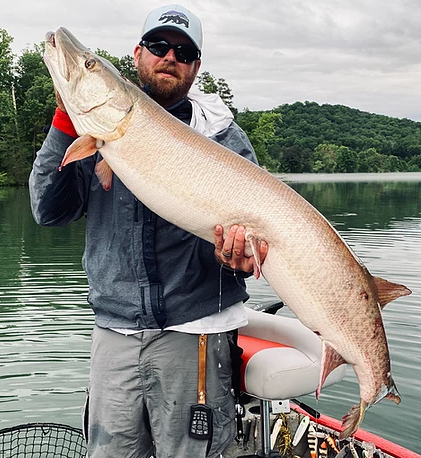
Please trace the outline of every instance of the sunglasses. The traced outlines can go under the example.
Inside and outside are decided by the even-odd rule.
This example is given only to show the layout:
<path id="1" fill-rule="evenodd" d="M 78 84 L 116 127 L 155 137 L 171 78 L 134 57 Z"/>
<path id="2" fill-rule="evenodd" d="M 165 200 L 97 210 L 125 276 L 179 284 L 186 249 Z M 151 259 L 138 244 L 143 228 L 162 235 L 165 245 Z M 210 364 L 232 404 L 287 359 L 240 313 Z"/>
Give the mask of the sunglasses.
<path id="1" fill-rule="evenodd" d="M 153 55 L 160 57 L 166 56 L 170 49 L 174 50 L 177 62 L 189 64 L 201 58 L 201 52 L 192 46 L 186 45 L 173 45 L 163 40 L 157 41 L 155 42 L 142 40 L 140 43 L 141 46 L 145 46 Z"/>

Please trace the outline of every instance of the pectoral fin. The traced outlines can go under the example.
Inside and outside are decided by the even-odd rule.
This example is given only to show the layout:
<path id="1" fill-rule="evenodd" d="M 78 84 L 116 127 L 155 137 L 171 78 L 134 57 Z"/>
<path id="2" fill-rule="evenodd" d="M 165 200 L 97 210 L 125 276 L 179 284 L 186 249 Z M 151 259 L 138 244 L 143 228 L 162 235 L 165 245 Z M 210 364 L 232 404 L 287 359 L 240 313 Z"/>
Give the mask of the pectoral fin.
<path id="1" fill-rule="evenodd" d="M 68 148 L 59 168 L 60 171 L 67 165 L 72 162 L 83 159 L 87 157 L 91 156 L 96 153 L 97 149 L 97 140 L 89 135 L 84 135 L 84 136 L 77 138 Z"/>

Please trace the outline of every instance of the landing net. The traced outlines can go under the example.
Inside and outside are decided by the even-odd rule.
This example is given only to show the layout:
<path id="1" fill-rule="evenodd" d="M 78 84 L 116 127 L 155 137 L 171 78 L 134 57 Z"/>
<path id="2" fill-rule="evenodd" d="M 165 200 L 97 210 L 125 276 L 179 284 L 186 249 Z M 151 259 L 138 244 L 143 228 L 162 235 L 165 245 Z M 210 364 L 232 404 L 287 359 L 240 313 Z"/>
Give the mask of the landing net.
<path id="1" fill-rule="evenodd" d="M 0 457 L 5 458 L 84 458 L 86 455 L 86 448 L 82 430 L 66 425 L 50 423 L 30 423 L 0 430 Z"/>

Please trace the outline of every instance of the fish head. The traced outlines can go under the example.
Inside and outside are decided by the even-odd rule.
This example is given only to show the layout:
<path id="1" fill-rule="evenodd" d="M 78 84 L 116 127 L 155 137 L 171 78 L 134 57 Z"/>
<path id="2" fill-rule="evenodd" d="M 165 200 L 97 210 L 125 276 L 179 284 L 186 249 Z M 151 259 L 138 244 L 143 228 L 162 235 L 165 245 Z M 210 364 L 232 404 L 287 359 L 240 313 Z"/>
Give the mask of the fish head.
<path id="1" fill-rule="evenodd" d="M 136 86 L 121 75 L 117 69 L 107 60 L 95 54 L 78 41 L 69 30 L 63 27 L 54 32 L 46 33 L 44 60 L 53 80 L 54 85 L 60 96 L 77 132 L 81 136 L 88 134 L 95 138 L 107 141 L 115 140 L 123 136 L 132 113 L 135 97 Z"/>

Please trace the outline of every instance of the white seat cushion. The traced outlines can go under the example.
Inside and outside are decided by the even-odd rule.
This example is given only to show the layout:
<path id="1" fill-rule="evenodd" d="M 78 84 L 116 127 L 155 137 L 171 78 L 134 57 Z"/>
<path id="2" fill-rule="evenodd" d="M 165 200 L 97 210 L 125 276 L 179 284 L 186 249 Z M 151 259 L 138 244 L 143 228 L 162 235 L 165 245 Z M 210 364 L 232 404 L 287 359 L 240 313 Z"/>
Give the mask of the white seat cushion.
<path id="1" fill-rule="evenodd" d="M 303 325 L 296 319 L 274 315 L 247 309 L 249 324 L 239 330 L 239 345 L 241 346 L 241 336 L 248 336 L 269 341 L 265 346 L 274 348 L 254 348 L 253 341 L 245 343 L 245 352 L 243 356 L 246 366 L 242 368 L 243 378 L 243 388 L 248 394 L 263 399 L 289 399 L 314 392 L 319 384 L 322 350 L 322 342 L 317 335 Z M 323 386 L 327 386 L 342 380 L 346 372 L 346 364 L 332 371 Z M 279 346 L 278 344 L 286 345 L 286 347 Z"/>

